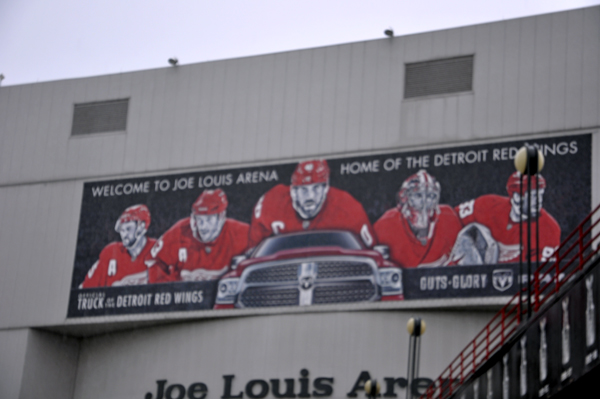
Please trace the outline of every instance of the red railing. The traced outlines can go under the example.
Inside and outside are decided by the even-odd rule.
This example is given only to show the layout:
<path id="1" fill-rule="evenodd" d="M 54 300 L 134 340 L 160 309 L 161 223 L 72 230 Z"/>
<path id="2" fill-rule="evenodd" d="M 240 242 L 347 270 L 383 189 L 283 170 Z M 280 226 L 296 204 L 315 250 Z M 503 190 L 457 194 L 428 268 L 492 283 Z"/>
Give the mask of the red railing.
<path id="1" fill-rule="evenodd" d="M 543 304 L 559 292 L 562 286 L 568 282 L 574 274 L 582 270 L 584 266 L 600 251 L 600 246 L 597 245 L 600 240 L 600 205 L 598 205 L 561 244 L 551 257 L 534 270 L 527 282 L 523 285 L 521 293 L 515 294 L 508 302 L 474 338 L 440 375 L 426 391 L 422 398 L 433 399 L 445 399 L 453 395 L 462 384 L 506 342 L 517 329 L 520 323 L 524 320 L 523 316 L 528 314 L 528 304 L 526 295 L 529 288 L 531 293 L 531 315 L 539 311 Z M 531 237 L 535 237 L 534 231 Z"/>

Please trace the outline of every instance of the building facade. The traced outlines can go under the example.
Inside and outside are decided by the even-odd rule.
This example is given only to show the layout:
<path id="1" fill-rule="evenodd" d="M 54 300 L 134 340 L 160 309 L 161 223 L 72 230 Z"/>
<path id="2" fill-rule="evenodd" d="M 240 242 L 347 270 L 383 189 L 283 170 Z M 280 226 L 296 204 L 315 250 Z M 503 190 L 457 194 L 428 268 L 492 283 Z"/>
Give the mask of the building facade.
<path id="1" fill-rule="evenodd" d="M 232 173 L 233 184 L 221 186 L 229 197 L 228 217 L 242 214 L 235 205 L 244 202 L 247 216 L 236 217 L 249 224 L 259 193 L 251 190 L 252 170 L 276 170 L 277 179 L 264 177 L 266 189 L 278 184 L 289 185 L 292 172 L 299 162 L 326 158 L 331 168 L 331 187 L 342 187 L 361 201 L 372 224 L 380 217 L 359 195 L 373 189 L 368 161 L 379 159 L 382 173 L 387 159 L 402 159 L 402 173 L 387 196 L 393 198 L 405 177 L 424 169 L 441 180 L 441 202 L 457 209 L 468 197 L 459 190 L 489 179 L 504 188 L 515 149 L 524 142 L 541 143 L 549 170 L 560 169 L 547 177 L 545 210 L 553 211 L 564 236 L 600 199 L 600 6 L 590 8 L 378 40 L 128 73 L 0 88 L 0 217 L 0 272 L 0 398 L 170 398 L 354 397 L 367 374 L 384 382 L 384 396 L 404 395 L 408 344 L 406 321 L 417 314 L 428 322 L 422 341 L 421 377 L 435 378 L 507 298 L 500 294 L 477 297 L 453 296 L 411 297 L 405 280 L 405 300 L 253 308 L 133 311 L 92 315 L 69 313 L 90 263 L 81 272 L 77 262 L 105 244 L 106 230 L 119 242 L 113 223 L 126 206 L 107 205 L 107 213 L 86 211 L 104 206 L 93 198 L 116 197 L 116 186 L 148 181 L 150 191 L 164 179 L 192 176 L 194 184 L 180 206 L 183 210 L 209 186 L 203 177 Z M 172 200 L 158 195 L 147 200 L 156 226 L 168 224 L 151 205 Z M 100 126 L 84 107 L 97 106 L 110 127 Z M 84 232 L 91 222 L 108 226 L 96 236 Z M 361 175 L 363 180 L 355 184 L 342 178 Z M 113 185 L 95 197 L 92 188 Z M 477 161 L 469 162 L 468 151 L 474 151 Z M 380 210 L 395 206 L 391 202 L 380 205 Z M 470 176 L 479 168 L 488 174 Z M 154 239 L 165 233 L 156 227 Z"/>

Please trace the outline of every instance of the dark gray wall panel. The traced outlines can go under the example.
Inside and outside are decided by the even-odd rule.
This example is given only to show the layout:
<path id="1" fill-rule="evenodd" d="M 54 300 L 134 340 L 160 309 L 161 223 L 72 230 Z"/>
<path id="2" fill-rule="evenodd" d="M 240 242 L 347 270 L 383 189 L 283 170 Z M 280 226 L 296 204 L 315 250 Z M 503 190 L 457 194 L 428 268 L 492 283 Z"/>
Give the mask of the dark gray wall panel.
<path id="1" fill-rule="evenodd" d="M 550 74 L 550 93 L 549 116 L 548 121 L 549 125 L 555 128 L 561 129 L 566 126 L 566 101 L 572 97 L 567 94 L 577 89 L 577 86 L 567 89 L 566 85 L 568 72 L 567 68 L 568 62 L 568 57 L 572 56 L 572 52 L 567 48 L 568 22 L 568 16 L 561 18 L 555 13 L 551 17 L 551 32 L 550 39 L 551 43 Z M 576 27 L 573 23 L 571 31 L 576 30 L 580 30 L 581 26 Z M 576 73 L 575 71 L 580 69 L 574 64 L 571 73 Z M 556 57 L 555 54 L 563 54 L 563 57 Z"/>
<path id="2" fill-rule="evenodd" d="M 19 398 L 24 399 L 34 398 L 55 399 L 71 399 L 73 394 L 79 356 L 79 341 L 76 339 L 45 332 L 33 330 L 29 330 L 21 390 Z"/>
<path id="3" fill-rule="evenodd" d="M 535 52 L 536 36 L 536 29 L 535 18 L 520 19 L 519 30 L 519 51 L 518 55 L 519 63 L 519 73 L 516 78 L 518 87 L 518 92 L 516 101 L 517 107 L 517 113 L 515 119 L 517 123 L 516 128 L 517 132 L 533 131 L 534 109 L 535 104 L 533 99 L 535 91 L 534 78 L 536 73 L 535 58 L 531 56 Z"/>
<path id="4" fill-rule="evenodd" d="M 600 35 L 600 7 L 583 10 L 583 39 L 584 43 L 582 75 L 582 96 L 581 119 L 582 126 L 596 126 L 600 124 L 600 47 L 598 43 Z"/>
<path id="5" fill-rule="evenodd" d="M 7 399 L 18 399 L 21 389 L 21 383 L 23 379 L 23 373 L 27 344 L 28 330 L 24 329 L 16 330 L 0 330 L 0 397 Z"/>
<path id="6" fill-rule="evenodd" d="M 576 125 L 577 123 L 581 123 L 582 89 L 583 77 L 582 77 L 584 57 L 583 53 L 584 49 L 584 11 L 569 14 L 567 21 L 566 44 L 567 51 L 566 64 L 565 99 L 565 111 L 564 122 L 566 126 Z M 579 69 L 580 73 L 576 73 Z"/>
<path id="7" fill-rule="evenodd" d="M 47 185 L 33 185 L 0 188 L 0 225 L 4 226 L 0 231 L 0 251 L 3 255 L 0 270 L 4 278 L 0 279 L 0 299 L 5 305 L 0 308 L 0 328 L 31 326 L 60 323 L 65 318 L 73 264 L 81 198 L 81 182 L 64 182 Z"/>
<path id="8" fill-rule="evenodd" d="M 534 66 L 535 72 L 533 78 L 534 86 L 533 131 L 547 131 L 550 127 L 550 114 L 551 88 L 552 84 L 551 79 L 552 43 L 551 39 L 552 35 L 552 19 L 551 15 L 544 15 L 535 18 L 535 37 L 534 56 L 535 62 Z"/>

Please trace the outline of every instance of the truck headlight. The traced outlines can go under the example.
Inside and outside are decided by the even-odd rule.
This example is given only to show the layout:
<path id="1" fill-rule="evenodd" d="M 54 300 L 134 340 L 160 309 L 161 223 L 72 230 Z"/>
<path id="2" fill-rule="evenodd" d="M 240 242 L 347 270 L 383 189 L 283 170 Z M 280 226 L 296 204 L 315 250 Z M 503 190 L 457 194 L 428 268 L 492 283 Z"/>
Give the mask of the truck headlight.
<path id="1" fill-rule="evenodd" d="M 385 268 L 383 269 L 379 269 L 379 276 L 380 284 L 383 296 L 394 295 L 398 295 L 403 293 L 402 278 L 402 270 L 398 268 Z"/>
<path id="2" fill-rule="evenodd" d="M 226 278 L 219 281 L 217 290 L 216 303 L 219 304 L 233 304 L 235 300 L 237 294 L 237 290 L 240 278 Z"/>

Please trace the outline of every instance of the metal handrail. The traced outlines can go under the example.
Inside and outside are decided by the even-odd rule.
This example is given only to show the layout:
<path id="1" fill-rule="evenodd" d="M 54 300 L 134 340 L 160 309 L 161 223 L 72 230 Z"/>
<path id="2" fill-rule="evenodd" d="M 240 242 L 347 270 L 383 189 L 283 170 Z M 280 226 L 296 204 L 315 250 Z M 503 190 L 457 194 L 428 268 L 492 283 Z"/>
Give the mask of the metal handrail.
<path id="1" fill-rule="evenodd" d="M 600 205 L 598 205 L 567 237 L 547 260 L 543 261 L 541 265 L 529 276 L 522 290 L 514 295 L 476 336 L 469 343 L 432 384 L 420 398 L 441 399 L 449 398 L 483 364 L 501 348 L 504 344 L 517 330 L 527 312 L 527 300 L 522 297 L 530 286 L 532 294 L 532 313 L 538 312 L 542 306 L 560 290 L 574 275 L 582 270 L 585 264 L 600 251 L 600 226 Z M 595 215 L 597 220 L 592 221 Z M 594 234 L 594 229 L 599 231 Z"/>

